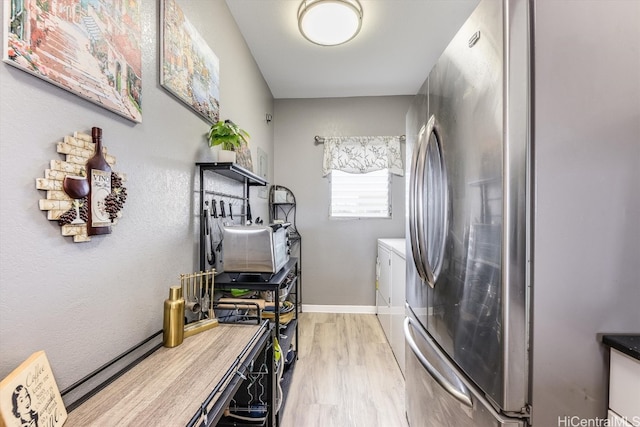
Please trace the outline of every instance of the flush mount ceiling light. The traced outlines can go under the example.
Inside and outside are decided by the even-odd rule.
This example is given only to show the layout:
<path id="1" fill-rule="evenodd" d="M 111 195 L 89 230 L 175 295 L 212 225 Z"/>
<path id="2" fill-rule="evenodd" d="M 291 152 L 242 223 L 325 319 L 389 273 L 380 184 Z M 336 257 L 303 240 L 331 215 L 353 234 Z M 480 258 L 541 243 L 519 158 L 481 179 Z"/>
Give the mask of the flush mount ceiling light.
<path id="1" fill-rule="evenodd" d="M 299 29 L 303 36 L 313 43 L 324 46 L 333 46 L 342 44 L 354 38 L 360 30 L 362 22 L 363 10 L 358 0 L 304 0 L 301 4 L 298 11 L 298 23 Z"/>

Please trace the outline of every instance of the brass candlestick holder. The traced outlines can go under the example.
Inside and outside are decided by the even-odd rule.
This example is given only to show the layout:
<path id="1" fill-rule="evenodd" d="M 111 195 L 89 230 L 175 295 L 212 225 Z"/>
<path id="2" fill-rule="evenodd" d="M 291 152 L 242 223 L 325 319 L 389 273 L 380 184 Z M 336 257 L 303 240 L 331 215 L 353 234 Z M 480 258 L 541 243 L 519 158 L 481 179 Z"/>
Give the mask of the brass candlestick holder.
<path id="1" fill-rule="evenodd" d="M 194 335 L 212 328 L 218 326 L 218 321 L 215 317 L 214 308 L 214 284 L 215 268 L 207 271 L 203 271 L 181 275 L 181 284 L 185 298 L 185 308 L 198 315 L 198 320 L 184 326 L 184 338 Z"/>

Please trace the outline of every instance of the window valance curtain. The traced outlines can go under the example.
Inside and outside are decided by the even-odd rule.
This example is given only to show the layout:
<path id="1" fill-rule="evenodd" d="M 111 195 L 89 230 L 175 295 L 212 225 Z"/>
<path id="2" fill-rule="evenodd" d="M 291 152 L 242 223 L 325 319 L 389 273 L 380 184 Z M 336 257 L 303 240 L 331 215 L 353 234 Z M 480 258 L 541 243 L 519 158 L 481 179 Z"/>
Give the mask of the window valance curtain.
<path id="1" fill-rule="evenodd" d="M 356 136 L 354 137 L 324 137 L 323 176 L 327 176 L 333 170 L 339 170 L 350 173 L 365 173 L 388 168 L 391 173 L 403 176 L 403 165 L 400 144 L 400 136 Z"/>

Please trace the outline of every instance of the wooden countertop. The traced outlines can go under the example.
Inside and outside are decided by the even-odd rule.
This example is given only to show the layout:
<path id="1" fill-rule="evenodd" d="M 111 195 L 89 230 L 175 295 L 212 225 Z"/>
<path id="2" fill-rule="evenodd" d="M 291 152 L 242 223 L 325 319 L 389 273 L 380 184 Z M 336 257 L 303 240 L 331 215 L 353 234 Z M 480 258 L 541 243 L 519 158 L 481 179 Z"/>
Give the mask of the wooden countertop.
<path id="1" fill-rule="evenodd" d="M 260 328 L 258 325 L 234 325 L 222 324 L 217 327 L 185 339 L 182 344 L 174 348 L 160 348 L 97 394 L 70 413 L 64 427 L 77 426 L 144 426 L 148 425 L 167 426 L 176 426 L 187 425 L 204 401 L 224 376 Z"/>

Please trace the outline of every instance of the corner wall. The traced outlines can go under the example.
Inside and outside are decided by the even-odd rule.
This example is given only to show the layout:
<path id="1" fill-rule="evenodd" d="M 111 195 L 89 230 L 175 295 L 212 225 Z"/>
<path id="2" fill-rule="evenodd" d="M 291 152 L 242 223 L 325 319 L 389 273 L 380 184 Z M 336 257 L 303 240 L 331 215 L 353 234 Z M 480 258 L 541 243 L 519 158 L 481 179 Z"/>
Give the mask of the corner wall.
<path id="1" fill-rule="evenodd" d="M 640 48 L 637 42 L 640 32 L 640 2 L 616 0 L 550 2 L 541 0 L 535 2 L 535 124 L 534 159 L 536 179 L 533 268 L 533 396 L 533 425 L 538 426 L 558 425 L 570 419 L 575 426 L 607 417 L 609 349 L 597 337 L 602 333 L 638 333 L 640 329 L 640 162 Z"/>
<path id="2" fill-rule="evenodd" d="M 0 65 L 0 378 L 4 377 L 35 351 L 45 349 L 60 388 L 64 388 L 141 340 L 162 328 L 163 301 L 167 298 L 169 286 L 177 284 L 179 275 L 198 268 L 197 219 L 194 215 L 194 161 L 205 160 L 208 123 L 170 95 L 159 85 L 159 1 L 140 1 L 142 26 L 143 122 L 136 124 L 66 91 L 4 63 Z M 104 144 L 117 161 L 115 170 L 127 174 L 128 197 L 121 220 L 111 235 L 94 237 L 90 243 L 73 243 L 70 238 L 61 236 L 60 227 L 38 208 L 38 200 L 46 197 L 45 192 L 35 189 L 35 180 L 42 177 L 51 160 L 63 157 L 56 152 L 56 142 L 77 130 L 89 132 L 92 126 L 102 127 Z M 177 0 L 186 16 L 220 59 L 221 119 L 231 118 L 251 134 L 251 150 L 255 166 L 258 146 L 273 159 L 273 127 L 265 122 L 265 113 L 273 112 L 273 97 L 223 0 L 201 1 Z M 266 199 L 253 199 L 258 192 L 252 192 L 252 208 L 256 216 L 268 217 Z"/>
<path id="3" fill-rule="evenodd" d="M 404 177 L 394 175 L 392 179 L 392 219 L 333 220 L 329 219 L 330 186 L 329 179 L 322 177 L 323 144 L 314 144 L 314 136 L 348 136 L 405 135 L 405 117 L 413 96 L 389 96 L 383 97 L 328 98 L 320 99 L 279 99 L 275 101 L 274 126 L 275 178 L 273 183 L 287 187 L 295 194 L 297 203 L 297 225 L 302 237 L 302 298 L 305 305 L 319 305 L 375 306 L 375 271 L 377 239 L 404 237 L 405 205 Z"/>

